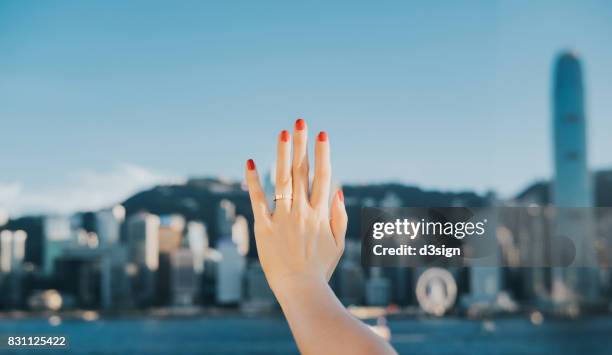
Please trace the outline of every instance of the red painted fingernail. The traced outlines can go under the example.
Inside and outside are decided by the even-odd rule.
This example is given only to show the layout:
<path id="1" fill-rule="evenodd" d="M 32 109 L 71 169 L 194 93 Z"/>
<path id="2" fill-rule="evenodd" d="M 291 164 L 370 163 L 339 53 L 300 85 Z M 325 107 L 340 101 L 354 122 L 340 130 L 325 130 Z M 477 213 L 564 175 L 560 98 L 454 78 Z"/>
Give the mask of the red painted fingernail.
<path id="1" fill-rule="evenodd" d="M 298 130 L 303 130 L 305 127 L 305 121 L 301 118 L 300 118 L 296 120 L 295 124 L 295 128 Z"/>
<path id="2" fill-rule="evenodd" d="M 318 135 L 318 141 L 323 142 L 327 141 L 327 133 L 323 131 L 321 131 Z"/>
<path id="3" fill-rule="evenodd" d="M 286 130 L 282 130 L 280 136 L 281 141 L 286 142 L 288 141 L 290 136 L 288 131 Z"/>
<path id="4" fill-rule="evenodd" d="M 344 202 L 344 197 L 343 192 L 342 190 L 338 190 L 337 195 L 338 193 L 338 199 L 339 197 L 340 201 Z"/>
<path id="5" fill-rule="evenodd" d="M 248 170 L 254 170 L 255 168 L 255 163 L 252 159 L 248 159 L 247 162 L 247 166 Z"/>

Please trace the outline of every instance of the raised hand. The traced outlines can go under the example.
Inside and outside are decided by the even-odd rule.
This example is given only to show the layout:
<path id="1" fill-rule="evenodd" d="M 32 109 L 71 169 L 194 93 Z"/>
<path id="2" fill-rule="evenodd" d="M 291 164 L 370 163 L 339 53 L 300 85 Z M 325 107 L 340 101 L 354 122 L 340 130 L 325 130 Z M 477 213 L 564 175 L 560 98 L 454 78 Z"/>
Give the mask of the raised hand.
<path id="1" fill-rule="evenodd" d="M 246 161 L 246 177 L 255 219 L 255 234 L 258 253 L 265 274 L 270 285 L 275 292 L 279 286 L 294 278 L 308 277 L 328 281 L 343 252 L 347 222 L 347 218 L 341 189 L 336 192 L 331 201 L 331 216 L 329 207 L 331 176 L 329 136 L 324 132 L 318 133 L 315 145 L 315 168 L 311 194 L 309 194 L 309 161 L 307 151 L 308 127 L 303 119 L 298 119 L 294 125 L 293 155 L 291 149 L 291 134 L 284 129 L 279 135 L 277 141 L 276 183 L 275 206 L 273 214 L 269 211 L 266 197 L 261 187 L 254 160 Z"/>
<path id="2" fill-rule="evenodd" d="M 272 214 L 269 209 L 265 194 L 262 190 L 254 160 L 247 160 L 245 172 L 255 220 L 255 234 L 258 253 L 266 277 L 287 319 L 299 349 L 302 354 L 396 354 L 390 345 L 351 315 L 339 301 L 328 285 L 329 279 L 339 260 L 344 248 L 347 219 L 342 191 L 336 191 L 331 200 L 331 212 L 329 207 L 331 171 L 329 138 L 325 132 L 319 132 L 315 145 L 315 169 L 312 189 L 309 195 L 307 143 L 307 126 L 304 120 L 297 119 L 294 129 L 293 152 L 291 152 L 291 139 L 289 131 L 282 131 L 278 137 L 278 152 L 276 171 L 275 208 Z"/>

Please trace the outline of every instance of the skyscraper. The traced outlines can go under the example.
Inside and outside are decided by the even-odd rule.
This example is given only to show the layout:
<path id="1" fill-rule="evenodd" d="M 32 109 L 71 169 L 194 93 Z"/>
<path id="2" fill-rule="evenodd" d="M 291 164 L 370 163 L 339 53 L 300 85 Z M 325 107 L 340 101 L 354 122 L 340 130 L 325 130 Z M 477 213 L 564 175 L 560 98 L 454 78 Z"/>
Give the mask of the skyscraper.
<path id="1" fill-rule="evenodd" d="M 241 227 L 234 228 L 236 217 L 234 204 L 227 200 L 222 200 L 217 211 L 217 223 L 219 234 L 219 238 L 216 248 L 219 252 L 221 256 L 217 266 L 216 301 L 219 304 L 238 304 L 242 298 L 243 290 L 243 278 L 246 265 L 246 259 L 240 250 L 240 245 L 237 245 L 236 241 L 240 242 L 244 241 L 245 236 L 235 235 L 236 232 L 245 233 L 248 237 L 248 231 Z"/>
<path id="2" fill-rule="evenodd" d="M 120 237 L 121 224 L 124 222 L 126 213 L 125 209 L 122 205 L 118 205 L 99 211 L 95 213 L 96 230 L 100 245 L 105 246 L 113 245 L 119 241 Z"/>
<path id="3" fill-rule="evenodd" d="M 0 273 L 4 274 L 11 272 L 13 247 L 12 248 L 13 234 L 11 231 L 6 230 L 1 232 L 0 233 Z"/>
<path id="4" fill-rule="evenodd" d="M 591 183 L 587 167 L 586 120 L 584 106 L 584 92 L 581 65 L 577 56 L 571 52 L 564 52 L 557 59 L 554 71 L 553 96 L 554 155 L 555 179 L 553 186 L 553 200 L 556 207 L 592 207 L 592 198 Z"/>
<path id="5" fill-rule="evenodd" d="M 185 219 L 182 215 L 174 214 L 169 215 L 160 215 L 159 238 L 159 253 L 170 253 L 179 249 L 181 245 L 186 223 Z"/>
<path id="6" fill-rule="evenodd" d="M 128 218 L 126 222 L 126 228 L 129 260 L 135 268 L 134 282 L 133 286 L 135 299 L 138 304 L 148 306 L 153 300 L 155 289 L 155 277 L 159 267 L 159 234 L 160 220 L 158 216 L 146 213 L 139 213 Z"/>
<path id="7" fill-rule="evenodd" d="M 44 218 L 43 224 L 44 238 L 44 247 L 43 272 L 47 275 L 51 275 L 54 271 L 54 264 L 56 259 L 61 256 L 61 255 L 66 248 L 72 244 L 72 240 L 71 221 L 69 217 L 61 216 L 50 216 Z"/>
<path id="8" fill-rule="evenodd" d="M 0 304 L 10 307 L 15 307 L 20 305 L 23 299 L 22 278 L 21 271 L 25 253 L 25 244 L 27 237 L 26 233 L 21 230 L 14 231 L 4 230 L 0 232 Z"/>
<path id="9" fill-rule="evenodd" d="M 25 246 L 27 235 L 23 230 L 18 230 L 13 233 L 13 243 L 12 248 L 13 246 L 11 261 L 12 265 L 11 269 L 15 272 L 16 271 L 20 271 L 25 257 Z"/>
<path id="10" fill-rule="evenodd" d="M 159 232 L 160 220 L 158 216 L 146 213 L 140 213 L 129 217 L 126 223 L 127 238 L 129 254 L 129 260 L 135 263 L 141 268 L 153 271 L 158 270 L 159 258 Z"/>
<path id="11" fill-rule="evenodd" d="M 193 262 L 193 252 L 187 248 L 179 248 L 170 254 L 171 279 L 170 286 L 172 304 L 176 306 L 189 306 L 193 305 L 196 296 L 197 288 L 197 282 Z"/>
<path id="12" fill-rule="evenodd" d="M 593 222 L 591 213 L 592 199 L 591 182 L 587 164 L 586 118 L 581 64 L 576 54 L 569 52 L 562 52 L 555 62 L 552 95 L 552 109 L 554 148 L 554 182 L 552 186 L 552 200 L 557 210 L 551 247 L 553 251 L 553 266 L 560 266 L 553 270 L 553 300 L 559 303 L 570 305 L 594 301 L 598 293 L 596 264 L 595 241 L 593 231 Z"/>
<path id="13" fill-rule="evenodd" d="M 187 237 L 188 244 L 193 256 L 193 265 L 195 273 L 199 275 L 203 272 L 205 256 L 209 246 L 209 241 L 206 226 L 204 223 L 193 221 L 187 223 L 186 239 Z"/>

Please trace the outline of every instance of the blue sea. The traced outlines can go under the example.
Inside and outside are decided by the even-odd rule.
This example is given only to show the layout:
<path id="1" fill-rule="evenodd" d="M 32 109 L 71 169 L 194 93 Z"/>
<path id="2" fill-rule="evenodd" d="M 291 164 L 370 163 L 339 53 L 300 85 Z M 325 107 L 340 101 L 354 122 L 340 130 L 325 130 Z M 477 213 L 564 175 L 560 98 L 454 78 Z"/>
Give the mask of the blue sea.
<path id="1" fill-rule="evenodd" d="M 50 354 L 63 353 L 86 354 L 183 354 L 297 354 L 287 323 L 281 318 L 244 318 L 233 316 L 228 318 L 170 319 L 154 319 L 150 318 L 98 320 L 89 322 L 65 319 L 59 326 L 52 326 L 46 319 L 0 320 L 0 335 L 59 335 L 68 337 L 70 350 L 25 349 L 17 350 L 0 347 L 1 354 Z M 532 354 L 579 354 L 583 355 L 612 354 L 612 317 L 573 320 L 546 320 L 540 325 L 534 325 L 526 318 L 517 318 L 482 321 L 450 318 L 416 320 L 389 320 L 387 325 L 391 328 L 393 346 L 402 354 L 464 354 L 468 355 L 489 354 L 527 355 Z"/>

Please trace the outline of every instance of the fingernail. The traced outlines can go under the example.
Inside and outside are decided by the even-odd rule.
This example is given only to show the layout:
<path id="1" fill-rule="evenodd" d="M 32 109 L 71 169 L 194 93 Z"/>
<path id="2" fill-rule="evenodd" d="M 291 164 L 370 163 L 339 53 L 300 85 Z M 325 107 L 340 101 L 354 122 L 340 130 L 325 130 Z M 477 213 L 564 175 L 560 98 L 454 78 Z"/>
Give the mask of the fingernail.
<path id="1" fill-rule="evenodd" d="M 344 197 L 343 192 L 342 190 L 338 190 L 337 195 L 338 193 L 338 197 L 342 203 L 343 201 L 344 203 Z"/>
<path id="2" fill-rule="evenodd" d="M 321 131 L 318 135 L 318 141 L 323 142 L 327 141 L 327 133 L 323 131 Z"/>
<path id="3" fill-rule="evenodd" d="M 247 166 L 248 170 L 254 170 L 255 168 L 255 164 L 253 160 L 252 159 L 248 159 L 247 162 Z"/>
<path id="4" fill-rule="evenodd" d="M 288 141 L 290 136 L 289 137 L 289 132 L 286 130 L 282 130 L 280 136 L 281 141 L 286 142 Z"/>
<path id="5" fill-rule="evenodd" d="M 303 130 L 305 127 L 305 121 L 301 118 L 300 118 L 296 120 L 295 124 L 295 128 L 298 130 Z"/>

